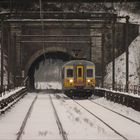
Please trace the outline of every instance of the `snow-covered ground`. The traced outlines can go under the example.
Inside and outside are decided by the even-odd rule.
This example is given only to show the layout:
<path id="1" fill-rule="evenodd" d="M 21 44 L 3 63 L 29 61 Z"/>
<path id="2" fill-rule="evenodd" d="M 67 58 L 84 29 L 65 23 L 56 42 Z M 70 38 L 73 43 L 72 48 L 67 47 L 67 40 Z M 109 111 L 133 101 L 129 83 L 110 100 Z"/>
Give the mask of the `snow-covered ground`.
<path id="1" fill-rule="evenodd" d="M 127 107 L 124 105 L 123 105 L 116 103 L 110 101 L 103 97 L 101 98 L 97 98 L 97 96 L 95 100 L 94 98 L 94 102 L 98 103 L 106 107 L 119 113 L 123 115 L 133 119 L 139 122 L 140 122 L 140 112 L 137 111 L 129 107 Z"/>
<path id="2" fill-rule="evenodd" d="M 15 140 L 17 138 L 17 134 L 20 128 L 26 114 L 29 108 L 29 107 L 31 104 L 36 95 L 35 93 L 31 93 L 27 95 L 11 108 L 12 109 L 7 110 L 5 114 L 0 115 L 0 140 Z"/>
<path id="3" fill-rule="evenodd" d="M 52 95 L 53 101 L 54 104 L 58 113 L 58 115 L 60 118 L 60 120 L 67 134 L 68 139 L 73 140 L 97 140 L 95 139 L 104 140 L 119 140 L 117 139 L 121 140 L 122 138 L 116 134 L 109 128 L 104 124 L 96 118 L 83 109 L 78 105 L 70 99 L 64 98 L 66 99 L 59 97 L 58 99 L 56 98 Z M 94 108 L 93 111 L 95 110 Z"/>
<path id="4" fill-rule="evenodd" d="M 55 139 L 60 140 L 62 139 L 60 133 L 59 135 L 59 130 L 57 125 L 53 110 L 48 94 L 39 94 L 37 100 L 34 105 L 30 116 L 27 122 L 27 124 L 24 130 L 24 135 L 22 136 L 22 140 L 55 140 Z"/>
<path id="5" fill-rule="evenodd" d="M 111 112 L 111 111 L 104 108 L 91 102 L 87 100 L 78 100 L 77 102 L 81 105 L 88 109 L 90 111 L 97 116 L 102 120 L 108 124 L 110 126 L 115 129 L 115 130 L 126 138 L 129 139 L 139 139 L 140 137 L 140 132 L 139 134 L 140 126 L 140 125 L 137 124 L 129 120 L 128 120 L 121 116 L 116 114 L 117 113 Z"/>
<path id="6" fill-rule="evenodd" d="M 60 120 L 69 140 L 79 140 L 83 139 L 88 140 L 94 140 L 99 139 L 106 140 L 110 139 L 111 140 L 119 140 L 124 139 L 118 135 L 112 130 L 107 126 L 89 113 L 77 104 L 67 97 L 65 95 L 61 98 L 62 94 L 50 94 L 57 112 Z M 53 110 L 50 101 L 49 94 L 40 92 L 36 101 L 33 107 L 30 115 L 28 119 L 21 139 L 25 140 L 43 140 L 41 139 L 47 140 L 54 139 L 52 140 L 61 139 L 58 129 Z M 4 114 L 0 116 L 0 140 L 12 140 L 16 139 L 19 130 L 26 114 L 32 102 L 36 95 L 36 93 L 30 93 L 27 95 L 14 106 L 10 109 Z M 92 112 L 98 116 L 107 123 L 124 135 L 129 139 L 139 139 L 140 135 L 139 133 L 140 125 L 137 125 L 109 111 L 101 107 L 100 107 L 85 99 L 86 100 L 75 100 Z M 134 110 L 118 104 L 115 104 L 106 100 L 105 98 L 93 98 L 94 101 L 115 110 L 116 111 L 133 119 L 139 121 L 140 113 Z"/>

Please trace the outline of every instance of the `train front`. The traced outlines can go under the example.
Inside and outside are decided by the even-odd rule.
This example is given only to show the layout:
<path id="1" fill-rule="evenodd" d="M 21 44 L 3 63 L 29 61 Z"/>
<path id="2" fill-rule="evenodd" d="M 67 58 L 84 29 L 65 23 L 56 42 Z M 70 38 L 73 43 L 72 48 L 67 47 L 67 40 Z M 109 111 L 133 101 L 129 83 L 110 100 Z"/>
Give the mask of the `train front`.
<path id="1" fill-rule="evenodd" d="M 63 79 L 63 91 L 69 96 L 87 97 L 92 95 L 94 90 L 95 84 L 95 66 L 92 62 L 83 60 L 74 60 L 67 63 L 63 66 L 63 73 L 62 71 Z"/>

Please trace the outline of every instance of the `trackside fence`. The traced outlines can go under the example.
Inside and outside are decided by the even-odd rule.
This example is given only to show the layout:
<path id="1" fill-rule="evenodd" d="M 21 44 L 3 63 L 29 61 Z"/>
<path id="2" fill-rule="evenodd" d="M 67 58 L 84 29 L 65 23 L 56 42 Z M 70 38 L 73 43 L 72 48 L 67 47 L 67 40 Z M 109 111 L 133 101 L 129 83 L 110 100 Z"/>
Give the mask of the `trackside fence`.
<path id="1" fill-rule="evenodd" d="M 139 95 L 140 97 L 140 85 L 129 85 L 128 88 L 128 94 L 132 94 Z M 115 91 L 126 92 L 126 85 L 120 84 L 115 84 L 114 89 Z M 112 89 L 112 84 L 105 84 L 104 88 L 108 89 Z"/>
<path id="2" fill-rule="evenodd" d="M 12 89 L 9 91 L 2 92 L 0 95 L 0 114 L 4 112 L 14 104 L 25 95 L 26 95 L 27 91 L 27 88 L 25 87 L 18 87 L 13 89 Z"/>
<path id="3" fill-rule="evenodd" d="M 129 85 L 129 92 L 126 92 L 125 85 L 117 85 L 115 86 L 115 90 L 113 90 L 111 89 L 111 85 L 105 85 L 108 87 L 104 88 L 96 87 L 95 90 L 95 95 L 99 96 L 104 97 L 108 100 L 125 105 L 134 109 L 138 111 L 140 111 L 140 85 Z"/>

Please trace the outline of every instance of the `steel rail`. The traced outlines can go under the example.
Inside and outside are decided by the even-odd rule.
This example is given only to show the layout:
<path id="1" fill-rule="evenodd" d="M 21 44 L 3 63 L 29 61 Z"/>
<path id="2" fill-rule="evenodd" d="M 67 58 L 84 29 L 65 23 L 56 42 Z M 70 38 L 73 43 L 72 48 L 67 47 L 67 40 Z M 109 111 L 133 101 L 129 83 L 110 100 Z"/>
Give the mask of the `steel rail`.
<path id="1" fill-rule="evenodd" d="M 66 130 L 64 130 L 58 115 L 54 105 L 50 94 L 49 95 L 50 101 L 53 108 L 54 113 L 56 120 L 57 125 L 60 133 L 63 139 L 64 140 L 68 140 L 67 135 L 65 131 Z"/>
<path id="2" fill-rule="evenodd" d="M 103 120 L 100 118 L 95 114 L 90 111 L 79 103 L 75 100 L 69 97 L 71 99 L 82 108 L 88 112 L 90 114 L 96 118 L 108 127 L 121 137 L 126 140 L 128 140 L 128 138 L 127 138 L 120 133 L 108 124 Z M 62 96 L 64 97 L 63 94 Z"/>
<path id="3" fill-rule="evenodd" d="M 19 131 L 17 134 L 17 136 L 16 140 L 20 140 L 20 139 L 22 135 L 24 130 L 27 123 L 27 121 L 30 115 L 34 104 L 37 99 L 38 96 L 36 94 L 36 96 L 32 102 L 28 111 L 23 121 Z"/>
<path id="4" fill-rule="evenodd" d="M 84 109 L 89 113 L 99 120 L 107 126 L 117 134 L 121 137 L 126 140 L 128 140 L 128 139 L 116 130 L 111 126 L 108 124 L 103 120 L 93 113 L 83 106 L 74 100 L 72 100 Z"/>
<path id="5" fill-rule="evenodd" d="M 128 116 L 122 115 L 122 114 L 115 111 L 100 104 L 95 102 L 94 101 L 90 99 L 89 101 L 104 108 L 110 111 L 123 117 L 139 125 L 140 125 L 140 122 L 137 121 L 132 119 L 133 118 L 126 117 Z"/>

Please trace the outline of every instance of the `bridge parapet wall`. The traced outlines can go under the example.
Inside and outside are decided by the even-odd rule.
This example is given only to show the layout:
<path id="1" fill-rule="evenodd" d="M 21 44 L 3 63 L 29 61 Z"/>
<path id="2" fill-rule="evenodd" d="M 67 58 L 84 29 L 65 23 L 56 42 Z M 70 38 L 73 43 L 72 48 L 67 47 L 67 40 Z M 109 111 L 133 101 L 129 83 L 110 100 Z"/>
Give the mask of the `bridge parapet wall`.
<path id="1" fill-rule="evenodd" d="M 140 94 L 130 93 L 116 91 L 100 88 L 96 88 L 95 91 L 95 95 L 99 96 L 104 97 L 108 100 L 124 105 L 128 107 L 130 107 L 138 111 L 140 111 Z M 139 93 L 140 93 L 140 91 L 138 92 Z"/>

